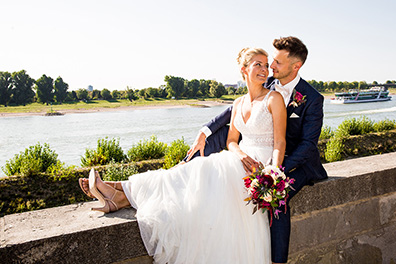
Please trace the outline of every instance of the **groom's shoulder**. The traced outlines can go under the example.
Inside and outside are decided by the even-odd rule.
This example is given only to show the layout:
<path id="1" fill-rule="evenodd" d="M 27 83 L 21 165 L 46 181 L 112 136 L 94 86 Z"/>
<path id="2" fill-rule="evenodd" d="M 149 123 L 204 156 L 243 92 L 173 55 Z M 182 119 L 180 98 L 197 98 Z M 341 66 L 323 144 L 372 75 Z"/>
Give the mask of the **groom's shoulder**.
<path id="1" fill-rule="evenodd" d="M 318 97 L 323 97 L 323 95 L 315 88 L 306 81 L 305 80 L 301 78 L 297 86 L 301 86 L 299 87 L 305 90 L 305 91 L 313 96 Z"/>
<path id="2" fill-rule="evenodd" d="M 266 82 L 263 84 L 264 88 L 265 88 L 269 89 L 274 83 L 276 79 L 272 76 L 268 77 Z"/>

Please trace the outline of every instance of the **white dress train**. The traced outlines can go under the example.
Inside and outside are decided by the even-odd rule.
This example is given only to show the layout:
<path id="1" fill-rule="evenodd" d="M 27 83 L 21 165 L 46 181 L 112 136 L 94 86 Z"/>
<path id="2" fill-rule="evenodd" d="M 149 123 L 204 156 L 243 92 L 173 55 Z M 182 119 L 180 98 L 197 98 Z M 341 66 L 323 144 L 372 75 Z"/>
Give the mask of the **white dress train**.
<path id="1" fill-rule="evenodd" d="M 246 205 L 244 199 L 248 196 L 244 186 L 243 179 L 246 175 L 241 162 L 233 152 L 223 151 L 206 157 L 198 157 L 186 164 L 167 170 L 148 171 L 144 173 L 131 176 L 128 181 L 122 182 L 123 189 L 130 203 L 137 211 L 136 216 L 144 243 L 149 255 L 153 256 L 156 263 L 236 263 L 256 264 L 271 263 L 270 248 L 270 233 L 267 213 L 259 211 L 252 215 L 252 205 Z M 255 104 L 250 119 L 245 123 L 242 117 L 241 107 L 238 107 L 234 125 L 241 133 L 243 138 L 240 144 L 243 151 L 256 160 L 266 163 L 272 158 L 273 144 L 273 129 L 272 116 L 268 111 L 267 104 L 268 94 L 262 101 Z"/>

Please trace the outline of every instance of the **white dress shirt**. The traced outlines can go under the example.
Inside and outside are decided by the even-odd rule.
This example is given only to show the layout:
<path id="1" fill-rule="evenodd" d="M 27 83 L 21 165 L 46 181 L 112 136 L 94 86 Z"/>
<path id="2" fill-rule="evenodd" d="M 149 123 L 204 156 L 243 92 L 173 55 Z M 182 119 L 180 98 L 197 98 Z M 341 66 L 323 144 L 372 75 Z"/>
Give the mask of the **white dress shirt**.
<path id="1" fill-rule="evenodd" d="M 300 80 L 301 78 L 298 73 L 297 76 L 290 82 L 284 85 L 283 85 L 278 81 L 280 80 L 275 80 L 275 90 L 279 92 L 283 97 L 284 98 L 285 106 L 287 107 L 290 100 L 290 98 L 295 87 L 298 83 Z"/>

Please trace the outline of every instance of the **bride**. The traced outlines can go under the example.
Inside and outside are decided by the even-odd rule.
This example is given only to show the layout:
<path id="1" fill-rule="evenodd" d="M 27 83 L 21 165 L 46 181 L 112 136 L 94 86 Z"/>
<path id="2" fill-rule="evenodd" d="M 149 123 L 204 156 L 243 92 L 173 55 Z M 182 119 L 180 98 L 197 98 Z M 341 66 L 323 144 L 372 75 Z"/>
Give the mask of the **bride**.
<path id="1" fill-rule="evenodd" d="M 153 256 L 155 263 L 271 263 L 270 248 L 270 233 L 267 213 L 258 212 L 252 215 L 252 205 L 246 205 L 245 199 L 248 195 L 245 189 L 243 179 L 260 162 L 264 164 L 271 162 L 276 166 L 281 166 L 285 150 L 286 110 L 282 96 L 278 92 L 266 90 L 262 85 L 268 77 L 268 54 L 260 48 L 244 48 L 238 55 L 238 61 L 242 75 L 247 84 L 248 93 L 234 101 L 227 143 L 228 150 L 205 157 L 199 157 L 187 163 L 168 170 L 151 171 L 131 176 L 128 181 L 116 182 L 102 182 L 98 173 L 91 172 L 89 179 L 80 179 L 80 185 L 84 192 L 102 202 L 103 207 L 91 209 L 108 213 L 130 205 L 137 210 L 136 215 L 142 238 L 149 255 Z M 241 133 L 242 141 L 238 143 Z"/>

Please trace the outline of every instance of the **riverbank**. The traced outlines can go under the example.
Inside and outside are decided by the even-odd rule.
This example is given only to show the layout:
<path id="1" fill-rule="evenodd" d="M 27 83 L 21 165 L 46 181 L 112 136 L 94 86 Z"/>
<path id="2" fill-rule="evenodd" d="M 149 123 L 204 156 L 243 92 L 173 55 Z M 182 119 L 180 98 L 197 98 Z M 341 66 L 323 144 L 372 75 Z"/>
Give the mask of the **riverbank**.
<path id="1" fill-rule="evenodd" d="M 81 102 L 67 103 L 59 105 L 46 105 L 38 103 L 30 104 L 26 106 L 10 106 L 8 107 L 0 106 L 0 117 L 36 116 L 55 115 L 61 115 L 77 113 L 91 113 L 117 111 L 125 111 L 147 109 L 170 108 L 201 107 L 210 107 L 222 105 L 228 105 L 232 104 L 233 100 L 239 97 L 240 95 L 236 96 L 223 96 L 221 99 L 209 98 L 201 100 L 193 99 L 174 100 L 162 99 L 151 99 L 145 100 L 140 99 L 132 102 L 124 99 L 111 101 L 101 100 L 96 100 L 85 102 Z M 323 94 L 325 99 L 330 99 L 334 97 L 334 94 L 328 93 Z M 389 95 L 395 96 L 396 92 Z"/>
<path id="2" fill-rule="evenodd" d="M 29 108 L 25 106 L 25 112 L 24 109 L 15 110 L 19 107 L 8 107 L 8 109 L 4 107 L 0 107 L 0 117 L 32 116 L 56 115 L 56 114 L 60 115 L 78 113 L 92 113 L 99 112 L 122 111 L 126 111 L 142 109 L 174 108 L 195 107 L 211 107 L 221 105 L 227 105 L 232 104 L 233 100 L 170 100 L 165 101 L 150 101 L 145 103 L 135 104 L 131 103 L 127 105 L 120 103 L 109 102 L 108 104 L 101 104 L 98 106 L 94 106 L 90 104 L 82 105 L 75 107 L 67 107 L 67 104 L 63 105 L 46 106 L 44 105 L 40 108 L 33 108 L 29 110 Z M 5 112 L 10 108 L 14 108 L 13 111 Z"/>

